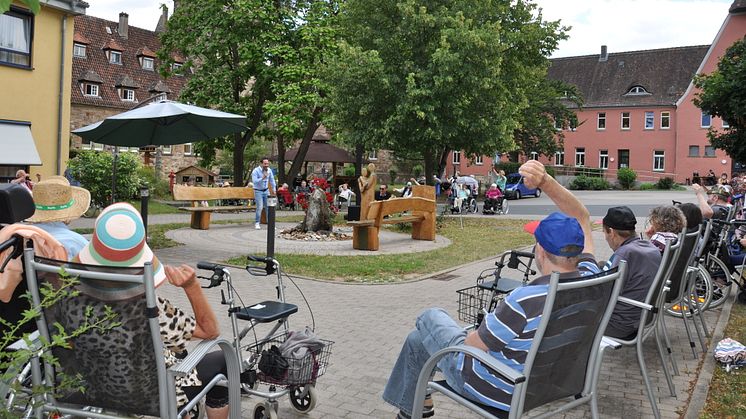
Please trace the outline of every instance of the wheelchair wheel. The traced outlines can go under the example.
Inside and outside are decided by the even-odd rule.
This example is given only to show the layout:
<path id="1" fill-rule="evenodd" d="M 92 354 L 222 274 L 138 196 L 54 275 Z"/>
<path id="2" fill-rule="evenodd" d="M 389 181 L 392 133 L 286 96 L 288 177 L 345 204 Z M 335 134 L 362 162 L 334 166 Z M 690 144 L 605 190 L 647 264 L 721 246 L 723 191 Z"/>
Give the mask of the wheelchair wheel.
<path id="1" fill-rule="evenodd" d="M 472 213 L 476 213 L 478 212 L 478 208 L 477 203 L 475 199 L 473 199 L 469 202 L 468 211 Z"/>
<path id="2" fill-rule="evenodd" d="M 265 403 L 260 403 L 256 405 L 254 410 L 253 417 L 255 419 L 278 419 L 278 415 L 275 409 L 267 402 L 263 402 Z"/>
<path id="3" fill-rule="evenodd" d="M 508 214 L 509 208 L 509 203 L 507 199 L 504 199 L 502 203 L 502 207 L 501 212 L 503 214 Z"/>
<path id="4" fill-rule="evenodd" d="M 698 313 L 699 309 L 705 310 L 709 308 L 713 297 L 713 282 L 708 272 L 703 265 L 699 264 L 697 269 L 694 288 L 695 292 L 691 297 L 698 299 L 699 307 L 695 307 L 691 310 Z M 665 307 L 666 313 L 674 317 L 682 317 L 682 311 L 685 316 L 690 317 L 691 314 L 687 305 L 681 302 L 676 302 Z"/>
<path id="5" fill-rule="evenodd" d="M 730 289 L 733 282 L 730 273 L 729 269 L 722 260 L 709 254 L 705 263 L 705 267 L 708 271 L 710 275 L 712 283 L 713 293 L 712 301 L 710 303 L 709 308 L 715 308 L 723 304 L 730 294 Z"/>
<path id="6" fill-rule="evenodd" d="M 300 413 L 306 413 L 314 409 L 317 403 L 318 395 L 313 384 L 306 384 L 308 385 L 293 387 L 289 394 L 290 401 L 293 408 Z"/>

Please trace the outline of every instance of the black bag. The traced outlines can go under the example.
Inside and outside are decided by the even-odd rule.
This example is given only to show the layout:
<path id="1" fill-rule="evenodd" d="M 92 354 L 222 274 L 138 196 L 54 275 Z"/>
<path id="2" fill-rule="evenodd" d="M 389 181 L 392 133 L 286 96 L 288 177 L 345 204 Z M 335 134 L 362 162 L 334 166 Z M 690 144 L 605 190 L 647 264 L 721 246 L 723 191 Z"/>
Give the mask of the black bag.
<path id="1" fill-rule="evenodd" d="M 261 356 L 258 367 L 260 371 L 264 373 L 268 376 L 275 379 L 283 379 L 285 376 L 289 365 L 286 359 L 282 355 L 279 349 L 276 345 L 272 345 L 269 350 L 263 350 Z"/>

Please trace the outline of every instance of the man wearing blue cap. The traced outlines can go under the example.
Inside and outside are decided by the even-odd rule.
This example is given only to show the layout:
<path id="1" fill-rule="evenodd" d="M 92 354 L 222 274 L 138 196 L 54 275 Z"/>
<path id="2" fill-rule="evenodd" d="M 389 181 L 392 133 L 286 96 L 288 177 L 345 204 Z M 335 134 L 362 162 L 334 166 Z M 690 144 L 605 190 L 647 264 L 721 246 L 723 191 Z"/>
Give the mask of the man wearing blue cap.
<path id="1" fill-rule="evenodd" d="M 588 211 L 577 198 L 546 174 L 543 167 L 529 162 L 520 169 L 526 183 L 541 188 L 558 206 L 563 212 L 554 212 L 541 221 L 529 223 L 523 228 L 536 237 L 535 259 L 542 276 L 508 294 L 492 313 L 487 314 L 477 329 L 468 333 L 442 309 L 428 309 L 418 317 L 415 329 L 407 337 L 383 393 L 384 400 L 400 409 L 397 418 L 410 418 L 416 383 L 421 369 L 429 357 L 438 350 L 454 345 L 469 345 L 486 351 L 499 360 L 521 371 L 542 313 L 548 290 L 549 275 L 556 270 L 562 277 L 571 278 L 596 273 L 600 270 L 588 249 L 592 250 L 590 218 Z M 452 354 L 443 358 L 438 365 L 449 385 L 460 394 L 474 401 L 508 411 L 513 390 L 512 385 L 489 373 L 481 363 L 463 354 Z M 423 407 L 423 417 L 434 416 L 432 400 L 427 398 Z"/>

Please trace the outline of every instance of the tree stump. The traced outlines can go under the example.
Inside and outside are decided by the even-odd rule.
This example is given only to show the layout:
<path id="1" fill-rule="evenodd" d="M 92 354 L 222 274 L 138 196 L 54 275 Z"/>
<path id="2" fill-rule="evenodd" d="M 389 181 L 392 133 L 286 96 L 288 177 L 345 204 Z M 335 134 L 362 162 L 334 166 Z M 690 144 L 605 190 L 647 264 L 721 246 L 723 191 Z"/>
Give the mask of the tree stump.
<path id="1" fill-rule="evenodd" d="M 298 227 L 301 230 L 305 232 L 311 231 L 318 232 L 323 231 L 332 232 L 332 216 L 325 192 L 317 187 L 308 199 L 308 206 L 304 220 Z"/>

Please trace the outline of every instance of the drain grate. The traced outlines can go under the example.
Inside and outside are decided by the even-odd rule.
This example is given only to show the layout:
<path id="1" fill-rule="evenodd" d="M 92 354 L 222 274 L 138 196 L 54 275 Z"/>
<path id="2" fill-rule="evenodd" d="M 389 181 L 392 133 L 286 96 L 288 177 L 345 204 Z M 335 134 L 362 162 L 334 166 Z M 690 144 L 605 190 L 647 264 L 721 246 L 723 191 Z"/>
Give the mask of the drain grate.
<path id="1" fill-rule="evenodd" d="M 430 277 L 429 279 L 441 281 L 449 281 L 458 277 L 458 275 L 452 274 L 440 274 L 442 275 L 438 275 Z"/>

